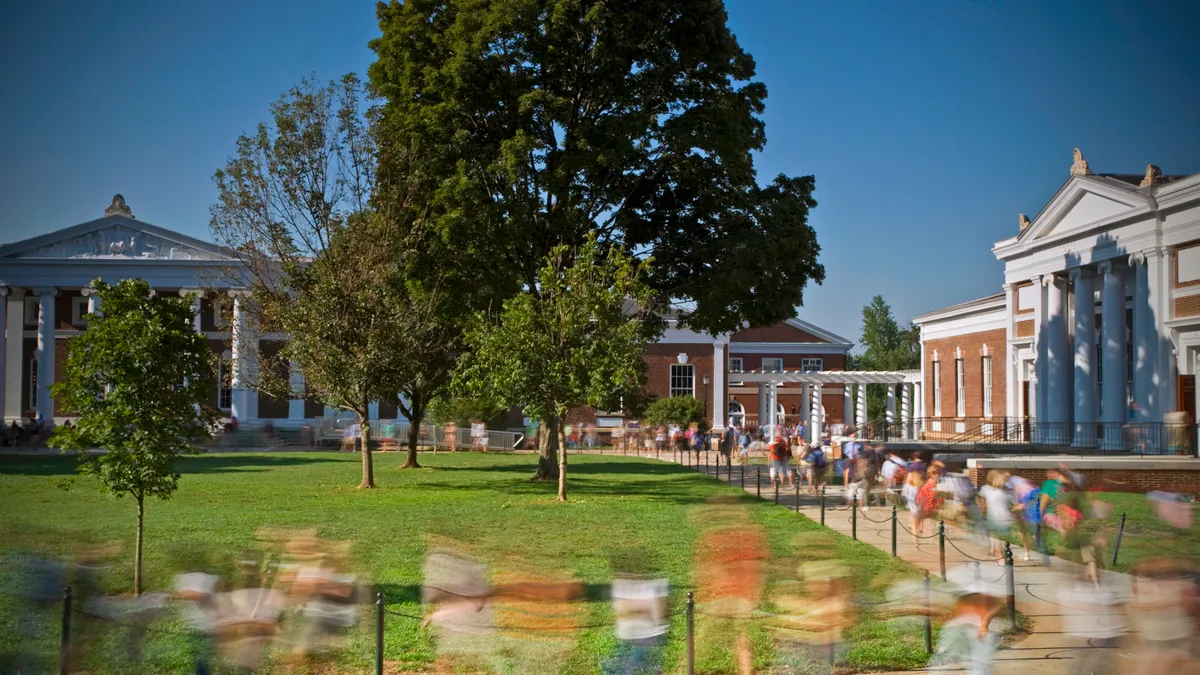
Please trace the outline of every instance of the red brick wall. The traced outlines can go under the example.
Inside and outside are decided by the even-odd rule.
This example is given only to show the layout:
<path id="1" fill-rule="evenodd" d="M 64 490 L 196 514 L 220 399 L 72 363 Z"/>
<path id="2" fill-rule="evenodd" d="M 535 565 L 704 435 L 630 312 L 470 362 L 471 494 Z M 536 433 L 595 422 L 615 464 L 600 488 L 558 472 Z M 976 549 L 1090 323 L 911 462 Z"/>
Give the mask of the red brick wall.
<path id="1" fill-rule="evenodd" d="M 1003 417 L 1007 415 L 1006 406 L 1007 349 L 1005 330 L 997 329 L 926 341 L 924 345 L 925 357 L 924 371 L 930 380 L 924 388 L 926 417 L 935 417 L 933 367 L 935 352 L 941 365 L 940 380 L 943 419 L 954 420 L 956 413 L 956 394 L 955 371 L 956 349 L 961 349 L 961 355 L 964 362 L 965 412 L 966 417 L 979 417 L 983 415 L 982 378 L 982 350 L 985 343 L 991 358 L 992 384 L 992 417 Z"/>
<path id="2" fill-rule="evenodd" d="M 1102 487 L 1114 491 L 1134 493 L 1142 493 L 1165 488 L 1200 496 L 1200 471 L 1171 470 L 1101 469 L 1071 469 L 1085 475 L 1088 487 Z M 1020 476 L 1038 484 L 1046 479 L 1046 468 L 1004 468 L 1013 475 Z M 981 486 L 986 480 L 989 469 L 969 468 L 967 472 L 970 479 L 976 486 Z M 1114 483 L 1105 483 L 1106 478 Z"/>
<path id="3" fill-rule="evenodd" d="M 678 355 L 685 352 L 688 356 L 687 363 L 694 366 L 695 397 L 700 398 L 704 396 L 703 376 L 708 375 L 710 379 L 709 394 L 712 395 L 713 359 L 713 345 L 709 342 L 695 344 L 655 344 L 647 345 L 643 358 L 647 366 L 646 379 L 646 390 L 655 397 L 664 398 L 670 394 L 670 366 L 678 362 Z"/>
<path id="4" fill-rule="evenodd" d="M 1200 295 L 1192 295 L 1174 299 L 1174 314 L 1175 318 L 1179 318 L 1195 316 L 1200 316 Z"/>
<path id="5" fill-rule="evenodd" d="M 1032 337 L 1034 334 L 1034 320 L 1024 320 L 1022 321 L 1017 321 L 1015 327 L 1015 337 Z"/>

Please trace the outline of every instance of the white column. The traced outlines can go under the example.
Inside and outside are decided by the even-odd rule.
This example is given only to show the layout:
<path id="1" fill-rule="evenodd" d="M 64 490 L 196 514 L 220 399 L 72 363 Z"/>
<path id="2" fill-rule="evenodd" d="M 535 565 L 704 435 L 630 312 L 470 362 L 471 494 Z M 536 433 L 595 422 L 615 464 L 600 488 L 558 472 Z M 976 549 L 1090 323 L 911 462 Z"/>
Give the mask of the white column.
<path id="1" fill-rule="evenodd" d="M 289 361 L 289 370 L 290 388 L 292 392 L 297 393 L 303 392 L 305 387 L 304 375 L 299 369 L 294 361 Z M 288 406 L 288 420 L 301 420 L 305 419 L 305 402 L 303 398 L 297 399 L 290 399 Z"/>
<path id="2" fill-rule="evenodd" d="M 901 437 L 906 439 L 911 437 L 912 415 L 912 385 L 908 383 L 901 384 L 901 422 L 902 426 L 901 433 Z"/>
<path id="3" fill-rule="evenodd" d="M 814 384 L 810 387 L 812 392 L 810 402 L 810 442 L 815 445 L 821 442 L 823 433 L 822 392 L 822 384 Z"/>
<path id="4" fill-rule="evenodd" d="M 1019 417 L 1018 412 L 1020 393 L 1020 378 L 1016 376 L 1017 364 L 1013 357 L 1015 350 L 1011 346 L 1015 337 L 1015 316 L 1017 300 L 1015 285 L 1006 283 L 1003 287 L 1006 295 L 1005 319 L 1006 339 L 1006 349 L 1001 353 L 1006 375 L 1005 404 L 1005 417 Z"/>
<path id="5" fill-rule="evenodd" d="M 1149 277 L 1146 256 L 1142 253 L 1134 253 L 1128 259 L 1134 279 L 1132 330 L 1133 352 L 1133 376 L 1132 380 L 1134 413 L 1131 418 L 1135 422 L 1150 422 L 1152 410 L 1153 366 L 1155 360 L 1154 348 L 1155 344 L 1149 300 Z"/>
<path id="6" fill-rule="evenodd" d="M 853 425 L 854 415 L 854 404 L 851 385 L 847 383 L 843 383 L 843 423 L 848 429 Z"/>
<path id="7" fill-rule="evenodd" d="M 246 294 L 236 291 L 233 295 L 232 349 L 232 415 L 242 422 L 248 422 L 254 419 L 255 415 L 254 399 L 257 395 L 255 387 L 257 376 L 257 331 L 247 304 L 250 300 Z"/>
<path id="8" fill-rule="evenodd" d="M 6 392 L 6 376 L 7 344 L 6 335 L 8 300 L 10 289 L 6 286 L 0 286 L 0 424 L 4 424 Z M 18 362 L 14 367 L 19 374 L 21 368 Z M 18 342 L 22 341 L 18 338 L 13 337 Z"/>
<path id="9" fill-rule="evenodd" d="M 1068 316 L 1066 281 L 1053 273 L 1043 277 L 1047 292 L 1046 323 L 1043 329 L 1043 338 L 1046 343 L 1045 355 L 1048 363 L 1043 371 L 1047 379 L 1042 389 L 1046 394 L 1045 410 L 1048 422 L 1056 425 L 1054 441 L 1066 441 L 1066 430 L 1058 430 L 1058 425 L 1064 425 L 1070 422 L 1071 414 L 1070 406 L 1072 373 L 1069 365 L 1073 359 L 1070 353 L 1067 325 Z"/>
<path id="10" fill-rule="evenodd" d="M 1171 318 L 1171 306 L 1173 301 L 1169 292 L 1174 278 L 1167 259 L 1163 248 L 1145 252 L 1147 273 L 1147 336 L 1152 345 L 1151 356 L 1150 390 L 1148 415 L 1152 421 L 1161 422 L 1165 413 L 1176 408 L 1175 390 L 1177 383 L 1174 360 L 1172 356 L 1173 348 L 1170 337 L 1170 329 L 1163 326 L 1163 322 Z"/>
<path id="11" fill-rule="evenodd" d="M 82 287 L 80 293 L 87 298 L 87 313 L 97 315 L 100 313 L 101 303 L 100 297 L 96 289 L 89 287 Z"/>
<path id="12" fill-rule="evenodd" d="M 711 426 L 713 430 L 719 432 L 724 430 L 726 423 L 726 417 L 728 410 L 728 403 L 726 399 L 726 375 L 728 366 L 726 356 L 727 343 L 719 340 L 714 342 L 713 349 L 713 373 L 711 402 L 712 410 L 711 418 L 712 418 Z"/>
<path id="13" fill-rule="evenodd" d="M 1074 285 L 1074 422 L 1073 447 L 1095 447 L 1097 443 L 1096 432 L 1097 405 L 1096 396 L 1095 311 L 1095 292 L 1092 272 L 1077 267 L 1069 273 Z"/>
<path id="14" fill-rule="evenodd" d="M 768 387 L 767 414 L 766 418 L 769 429 L 771 435 L 774 436 L 779 423 L 778 416 L 778 383 L 770 383 Z"/>
<path id="15" fill-rule="evenodd" d="M 915 403 L 914 406 L 915 422 L 913 432 L 913 440 L 919 440 L 924 427 L 926 414 L 925 411 L 925 399 L 924 382 L 913 384 L 914 390 L 913 395 Z"/>
<path id="16" fill-rule="evenodd" d="M 24 316 L 25 290 L 20 288 L 10 288 L 8 297 L 4 298 L 7 310 L 4 327 L 6 334 L 13 339 L 6 340 L 2 357 L 6 364 L 3 383 L 4 418 L 10 420 L 22 417 L 26 394 L 23 388 L 24 334 Z"/>
<path id="17" fill-rule="evenodd" d="M 859 427 L 864 427 L 867 423 L 867 384 L 857 384 L 857 395 L 856 418 L 855 424 Z"/>
<path id="18" fill-rule="evenodd" d="M 769 388 L 766 382 L 758 384 L 758 397 L 757 424 L 760 429 L 764 430 L 769 423 L 767 412 L 768 408 Z"/>
<path id="19" fill-rule="evenodd" d="M 1043 389 L 1047 380 L 1046 367 L 1048 362 L 1047 351 L 1047 335 L 1044 331 L 1046 322 L 1047 290 L 1041 276 L 1032 280 L 1035 288 L 1034 327 L 1035 361 L 1030 388 L 1031 403 L 1033 408 L 1031 416 L 1038 422 L 1048 421 L 1045 409 L 1046 398 Z"/>
<path id="20" fill-rule="evenodd" d="M 886 399 L 886 422 L 889 427 L 895 423 L 896 419 L 896 385 L 892 383 L 887 384 Z"/>
<path id="21" fill-rule="evenodd" d="M 39 310 L 37 340 L 37 414 L 49 422 L 54 417 L 53 400 L 49 387 L 54 383 L 55 371 L 55 341 L 54 334 L 56 322 L 55 311 L 56 288 L 50 287 L 36 289 L 35 293 L 39 296 Z"/>
<path id="22" fill-rule="evenodd" d="M 811 385 L 803 384 L 800 387 L 800 402 L 797 411 L 797 421 L 803 421 L 806 425 L 810 422 L 811 398 Z"/>

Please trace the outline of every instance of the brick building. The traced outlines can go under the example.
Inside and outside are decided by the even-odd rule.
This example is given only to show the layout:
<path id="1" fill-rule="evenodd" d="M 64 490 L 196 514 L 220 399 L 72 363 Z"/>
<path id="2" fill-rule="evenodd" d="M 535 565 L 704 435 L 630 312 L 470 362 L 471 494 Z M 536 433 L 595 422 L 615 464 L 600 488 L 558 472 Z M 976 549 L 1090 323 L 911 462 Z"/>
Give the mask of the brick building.
<path id="1" fill-rule="evenodd" d="M 1200 175 L 1165 176 L 1152 164 L 1143 175 L 1094 174 L 1077 150 L 1068 180 L 1032 220 L 1020 214 L 1017 234 L 994 245 L 993 252 L 1005 267 L 1004 292 L 917 316 L 923 344 L 920 403 L 928 433 L 955 433 L 980 420 L 1038 420 L 1043 428 L 1061 427 L 1061 442 L 1079 447 L 1119 447 L 1121 426 L 1128 422 L 1160 422 L 1173 412 L 1184 411 L 1194 420 L 1199 404 L 1195 377 L 1200 368 Z"/>
<path id="2" fill-rule="evenodd" d="M 0 395 L 0 409 L 6 422 L 53 409 L 53 416 L 64 417 L 48 387 L 63 374 L 68 339 L 86 328 L 85 315 L 98 309 L 98 297 L 90 292 L 89 283 L 98 277 L 110 282 L 137 277 L 145 280 L 159 293 L 195 293 L 195 329 L 205 335 L 219 360 L 218 385 L 211 394 L 210 405 L 250 426 L 269 419 L 276 427 L 299 426 L 306 420 L 333 413 L 317 401 L 276 401 L 254 389 L 258 357 L 278 349 L 285 335 L 255 331 L 244 308 L 245 292 L 230 285 L 231 273 L 240 263 L 223 248 L 137 219 L 119 194 L 98 219 L 0 247 Z M 761 414 L 759 388 L 738 385 L 736 372 L 761 369 L 827 371 L 844 369 L 851 342 L 803 321 L 795 319 L 775 325 L 715 337 L 680 328 L 673 319 L 659 342 L 646 348 L 647 387 L 656 397 L 687 395 L 708 400 L 713 426 L 724 427 L 729 412 L 742 420 L 755 420 Z M 780 389 L 778 401 L 786 419 L 795 417 L 802 406 L 802 389 L 794 386 Z M 827 416 L 841 418 L 843 403 L 841 391 L 832 389 L 822 396 Z M 572 419 L 612 425 L 621 415 L 575 410 Z M 398 414 L 395 402 L 372 403 L 371 419 L 394 419 Z M 297 374 L 297 390 L 302 389 L 302 378 Z"/>

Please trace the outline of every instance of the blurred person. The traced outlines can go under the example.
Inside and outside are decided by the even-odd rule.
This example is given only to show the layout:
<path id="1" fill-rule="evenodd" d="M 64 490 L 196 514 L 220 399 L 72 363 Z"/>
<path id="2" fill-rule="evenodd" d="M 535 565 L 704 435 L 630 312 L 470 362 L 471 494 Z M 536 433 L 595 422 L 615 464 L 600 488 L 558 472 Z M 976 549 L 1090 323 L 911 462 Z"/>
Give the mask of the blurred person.
<path id="1" fill-rule="evenodd" d="M 982 503 L 989 540 L 989 555 L 998 556 L 1002 540 L 1012 532 L 1014 524 L 1013 499 L 1006 485 L 1010 476 L 1008 472 L 993 469 L 989 471 L 986 484 L 979 490 L 978 499 Z M 1000 558 L 997 564 L 1004 564 L 1004 559 Z"/>
<path id="2" fill-rule="evenodd" d="M 790 464 L 790 449 L 785 441 L 780 437 L 774 437 L 768 448 L 770 465 L 769 470 L 770 481 L 773 486 L 783 487 L 785 479 L 789 488 L 795 485 L 794 479 Z"/>
<path id="3" fill-rule="evenodd" d="M 898 504 L 898 492 L 903 484 L 908 464 L 893 451 L 888 453 L 882 465 L 880 472 L 885 488 L 892 503 Z"/>
<path id="4" fill-rule="evenodd" d="M 847 504 L 850 504 L 850 491 L 851 477 L 854 467 L 854 463 L 858 456 L 861 447 L 861 443 L 855 439 L 853 429 L 848 434 L 847 440 L 843 441 L 841 445 L 842 455 L 835 463 L 835 470 L 837 474 L 841 475 L 843 479 L 843 483 L 846 493 Z"/>
<path id="5" fill-rule="evenodd" d="M 901 497 L 904 502 L 905 508 L 909 511 L 911 531 L 914 547 L 919 543 L 918 538 L 922 536 L 923 522 L 918 495 L 925 481 L 924 475 L 915 471 L 909 471 L 906 476 L 905 482 L 901 492 Z"/>
<path id="6" fill-rule="evenodd" d="M 1005 606 L 1002 602 L 977 588 L 968 587 L 958 600 L 939 634 L 936 661 L 945 664 L 967 660 L 967 672 L 971 675 L 990 675 L 993 671 L 994 656 L 1001 636 L 991 630 L 992 621 Z"/>
<path id="7" fill-rule="evenodd" d="M 939 516 L 945 503 L 944 499 L 938 490 L 938 484 L 942 474 L 936 466 L 931 466 L 927 472 L 924 480 L 917 492 L 916 501 L 918 508 L 918 527 L 914 529 L 914 533 L 923 535 L 925 523 Z"/>
<path id="8" fill-rule="evenodd" d="M 595 449 L 597 445 L 598 435 L 598 431 L 596 425 L 592 423 L 586 423 L 584 426 L 585 444 L 588 449 Z"/>
<path id="9" fill-rule="evenodd" d="M 700 652 L 717 650 L 732 641 L 735 670 L 741 675 L 752 675 L 752 656 L 749 637 L 749 622 L 760 601 L 765 581 L 765 563 L 769 556 L 765 534 L 735 497 L 715 497 L 693 513 L 694 519 L 703 529 L 695 544 L 695 570 L 698 623 L 696 645 Z"/>
<path id="10" fill-rule="evenodd" d="M 446 442 L 449 452 L 456 452 L 457 448 L 457 426 L 452 420 L 444 426 L 443 436 Z"/>
<path id="11" fill-rule="evenodd" d="M 1198 664 L 1195 656 L 1197 625 L 1196 619 L 1189 613 L 1185 603 L 1194 592 L 1194 583 L 1189 577 L 1189 568 L 1170 560 L 1150 558 L 1135 563 L 1132 576 L 1132 597 L 1127 606 L 1127 612 L 1133 627 L 1142 637 L 1143 650 L 1139 655 L 1142 661 L 1139 673 L 1164 673 L 1184 667 L 1194 667 Z"/>
<path id="12" fill-rule="evenodd" d="M 828 468 L 828 458 L 824 448 L 818 444 L 818 445 L 809 446 L 809 451 L 806 458 L 810 465 L 810 489 L 815 496 L 821 488 L 826 484 L 826 476 Z"/>
<path id="13" fill-rule="evenodd" d="M 1043 552 L 1041 531 L 1042 523 L 1042 494 L 1040 488 L 1030 485 L 1025 494 L 1017 503 L 1016 509 L 1019 513 L 1018 526 L 1022 544 L 1025 550 L 1022 560 L 1026 561 L 1030 560 L 1030 548 L 1028 544 L 1030 536 L 1030 530 L 1033 530 L 1034 547 L 1041 553 Z M 1018 491 L 1014 487 L 1014 498 Z"/>
<path id="14" fill-rule="evenodd" d="M 611 562 L 614 573 L 611 589 L 616 635 L 620 643 L 616 652 L 604 663 L 603 672 L 607 675 L 630 675 L 651 672 L 661 672 L 661 652 L 669 625 L 667 618 L 668 579 L 650 564 L 647 552 L 640 550 L 626 550 L 615 553 Z"/>
<path id="15" fill-rule="evenodd" d="M 431 536 L 424 561 L 421 602 L 429 608 L 422 623 L 432 633 L 440 664 L 455 670 L 483 669 L 491 665 L 497 648 L 495 622 L 486 565 L 474 559 L 469 547 L 451 539 Z"/>
<path id="16" fill-rule="evenodd" d="M 498 558 L 491 595 L 493 611 L 498 632 L 499 648 L 494 659 L 495 669 L 501 672 L 515 672 L 536 674 L 559 672 L 563 663 L 573 651 L 587 611 L 583 596 L 583 585 L 573 578 L 564 570 L 551 570 L 526 565 L 518 557 L 506 556 Z"/>
<path id="17" fill-rule="evenodd" d="M 843 639 L 844 631 L 854 625 L 857 614 L 850 596 L 849 570 L 837 559 L 810 560 L 798 566 L 803 590 L 803 594 L 781 593 L 773 600 L 779 612 L 770 618 L 768 626 L 779 642 L 798 652 L 797 664 L 828 664 L 828 671 L 824 665 L 818 666 L 825 672 L 832 672 L 838 648 Z"/>
<path id="18" fill-rule="evenodd" d="M 482 452 L 487 452 L 488 436 L 486 426 L 483 420 L 477 418 L 471 425 L 471 436 L 473 445 L 479 447 Z"/>
<path id="19" fill-rule="evenodd" d="M 661 456 L 662 451 L 667 447 L 668 439 L 668 430 L 666 426 L 659 424 L 654 435 L 654 448 L 657 455 Z"/>

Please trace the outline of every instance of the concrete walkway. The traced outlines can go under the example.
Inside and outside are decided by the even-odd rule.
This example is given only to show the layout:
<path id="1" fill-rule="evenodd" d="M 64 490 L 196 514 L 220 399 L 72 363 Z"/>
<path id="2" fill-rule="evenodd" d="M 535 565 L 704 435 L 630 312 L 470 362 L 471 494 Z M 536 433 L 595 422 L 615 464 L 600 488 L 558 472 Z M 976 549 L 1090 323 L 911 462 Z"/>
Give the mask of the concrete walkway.
<path id="1" fill-rule="evenodd" d="M 1022 561 L 1022 549 L 1013 547 L 1016 608 L 1033 621 L 1032 632 L 1020 641 L 1003 647 L 996 655 L 994 672 L 998 675 L 1035 675 L 1067 672 L 1072 657 L 1096 658 L 1110 655 L 1122 660 L 1136 656 L 1130 647 L 1108 648 L 1095 646 L 1096 640 L 1069 634 L 1071 626 L 1100 621 L 1123 621 L 1123 604 L 1130 596 L 1130 577 L 1120 573 L 1102 573 L 1102 585 L 1117 605 L 1106 610 L 1094 604 L 1074 602 L 1069 606 L 1060 601 L 1063 589 L 1084 588 L 1081 565 L 1050 556 L 1048 567 L 1035 552 L 1030 561 Z M 970 533 L 947 525 L 945 557 L 949 579 L 980 579 L 999 595 L 1005 588 L 1005 568 L 987 555 L 987 542 L 977 542 Z M 941 577 L 941 563 L 936 523 L 926 525 L 926 535 L 933 535 L 914 544 L 912 535 L 900 526 L 908 526 L 908 513 L 898 511 L 897 556 L 930 573 L 931 577 Z M 762 498 L 775 501 L 775 491 L 769 486 L 767 466 L 733 466 L 730 476 L 729 468 L 705 462 L 702 455 L 697 471 L 756 493 L 756 473 L 761 470 L 759 486 Z M 890 554 L 892 546 L 891 506 L 880 506 L 858 511 L 857 538 Z M 853 524 L 842 486 L 833 486 L 826 489 L 825 526 L 850 537 Z M 820 499 L 800 488 L 798 512 L 820 523 Z M 780 491 L 778 501 L 781 508 L 796 510 L 798 497 L 794 491 Z M 963 665 L 926 669 L 931 672 L 968 672 Z M 663 461 L 683 461 L 684 466 L 693 467 L 689 457 L 664 454 Z M 716 462 L 716 453 L 708 453 L 709 462 Z"/>

